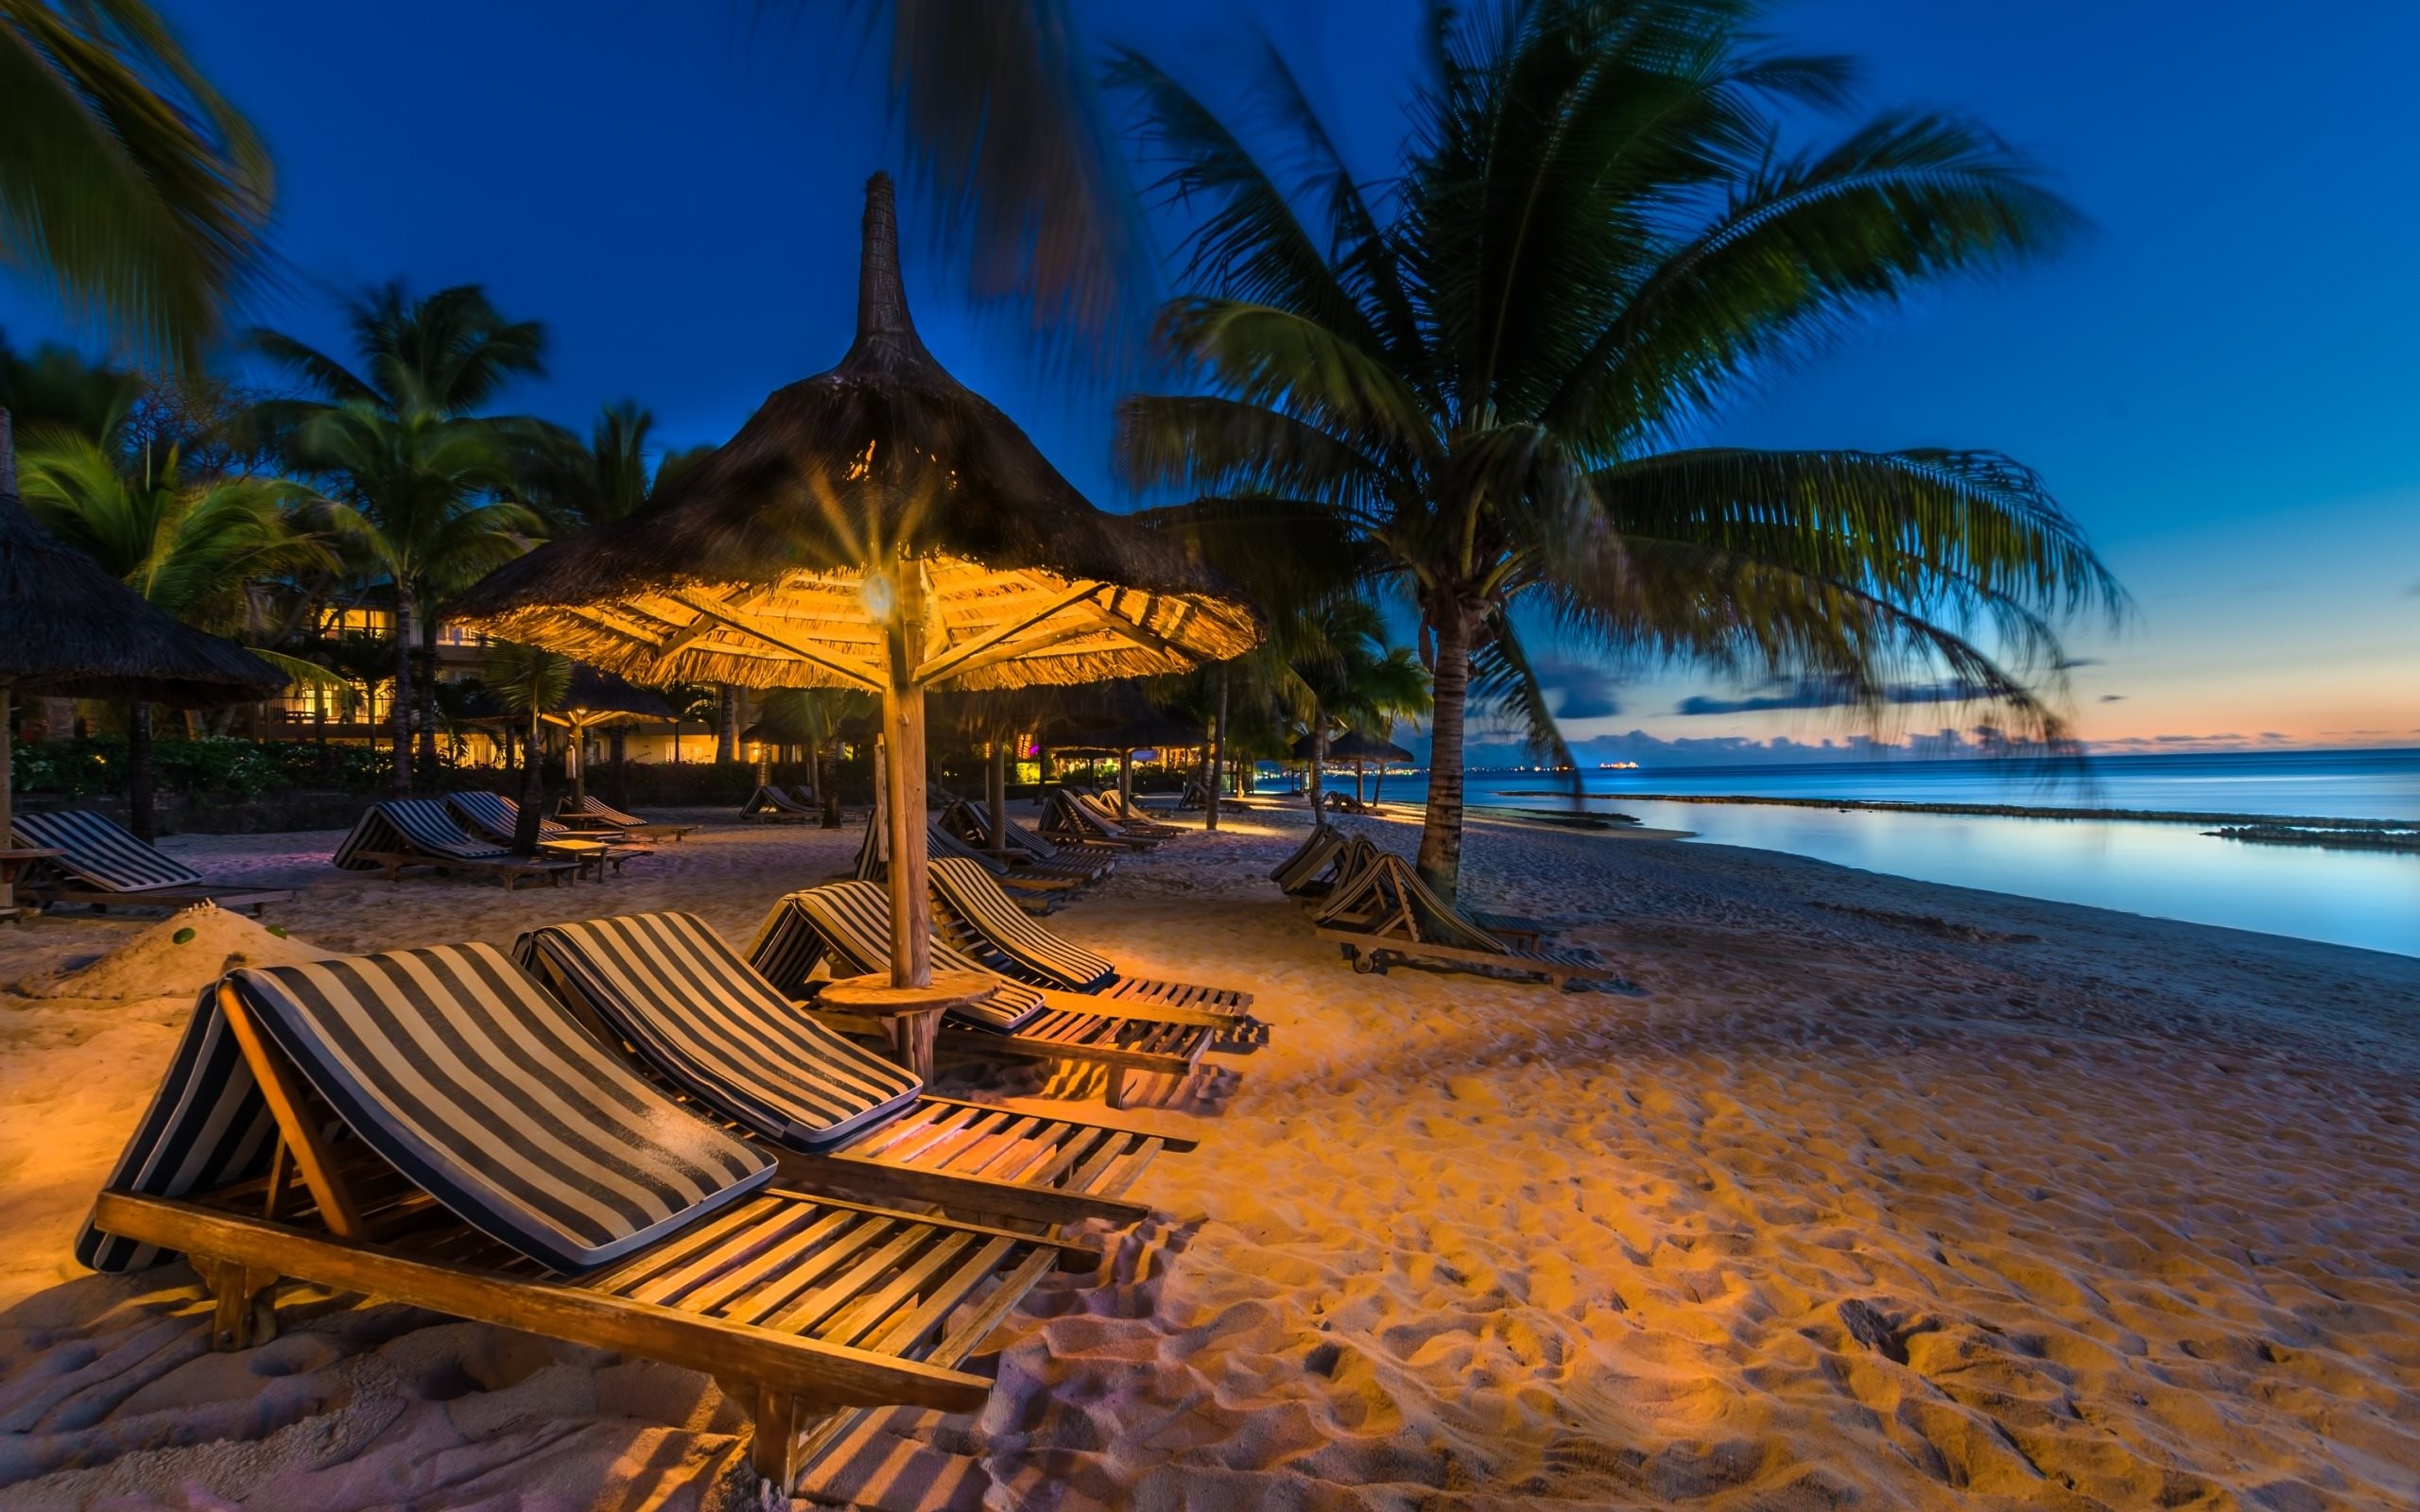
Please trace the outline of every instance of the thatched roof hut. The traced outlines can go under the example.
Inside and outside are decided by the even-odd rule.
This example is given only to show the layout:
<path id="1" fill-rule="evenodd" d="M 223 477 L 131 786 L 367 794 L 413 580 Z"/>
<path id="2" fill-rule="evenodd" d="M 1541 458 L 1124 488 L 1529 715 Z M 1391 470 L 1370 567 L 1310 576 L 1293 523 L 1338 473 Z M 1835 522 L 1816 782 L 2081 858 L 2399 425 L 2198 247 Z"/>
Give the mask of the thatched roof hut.
<path id="1" fill-rule="evenodd" d="M 1416 759 L 1412 752 L 1390 741 L 1356 730 L 1349 730 L 1342 734 L 1330 738 L 1326 745 L 1322 759 L 1340 763 L 1351 762 L 1409 763 Z M 1294 743 L 1290 752 L 1295 760 L 1308 760 L 1313 754 L 1313 738 L 1307 733 Z"/>
<path id="2" fill-rule="evenodd" d="M 17 691 L 203 708 L 265 697 L 285 687 L 287 677 L 233 643 L 192 628 L 147 602 L 90 558 L 57 540 L 34 519 L 17 492 L 10 418 L 0 408 L 0 850 L 10 848 L 12 701 Z M 0 883 L 0 918 L 14 913 L 10 889 Z"/>
<path id="3" fill-rule="evenodd" d="M 89 557 L 63 543 L 37 522 L 18 495 L 7 412 L 0 409 L 0 684 L 55 696 L 140 700 L 200 709 L 268 696 L 285 687 L 289 678 L 234 643 L 190 627 L 152 605 Z"/>

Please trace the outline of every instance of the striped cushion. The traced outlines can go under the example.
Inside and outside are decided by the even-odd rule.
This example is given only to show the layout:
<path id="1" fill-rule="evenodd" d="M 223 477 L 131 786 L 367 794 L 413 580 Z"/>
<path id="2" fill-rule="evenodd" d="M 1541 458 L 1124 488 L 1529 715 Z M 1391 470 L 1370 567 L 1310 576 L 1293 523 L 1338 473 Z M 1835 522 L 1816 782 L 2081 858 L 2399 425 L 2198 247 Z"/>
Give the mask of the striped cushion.
<path id="1" fill-rule="evenodd" d="M 45 864 L 69 872 L 90 885 L 109 892 L 132 893 L 202 883 L 200 874 L 134 836 L 100 814 L 79 811 L 14 815 L 10 826 L 22 846 L 61 850 L 67 853 Z"/>
<path id="2" fill-rule="evenodd" d="M 510 844 L 516 835 L 520 811 L 518 801 L 500 794 L 489 791 L 471 791 L 449 794 L 445 801 L 467 825 L 499 842 Z M 541 838 L 556 839 L 567 836 L 570 833 L 566 827 L 552 818 L 541 817 L 539 832 Z"/>
<path id="3" fill-rule="evenodd" d="M 687 913 L 658 913 L 548 926 L 524 936 L 523 947 L 559 974 L 556 978 L 667 1075 L 761 1134 L 794 1147 L 811 1149 L 833 1143 L 916 1100 L 923 1084 L 910 1074 L 828 1029 L 781 997 L 700 919 Z"/>
<path id="4" fill-rule="evenodd" d="M 362 1140 L 462 1219 L 556 1269 L 576 1272 L 632 1251 L 771 1178 L 772 1159 L 668 1100 L 563 1015 L 537 984 L 491 945 L 475 944 L 413 949 L 290 967 L 238 970 L 228 978 L 270 1037 Z"/>
<path id="5" fill-rule="evenodd" d="M 749 960 L 777 990 L 804 996 L 814 966 L 828 957 L 837 975 L 869 974 L 890 971 L 892 940 L 888 896 L 881 887 L 864 881 L 844 881 L 793 893 L 777 902 L 749 951 Z M 1014 1031 L 1045 1008 L 1043 994 L 1028 986 L 1000 977 L 998 989 L 986 1003 L 950 1009 L 951 1017 L 974 1026 L 1006 1032 Z M 932 939 L 932 966 L 937 971 L 987 971 L 982 964 L 939 937 Z"/>
<path id="6" fill-rule="evenodd" d="M 377 864 L 363 857 L 363 852 L 408 852 L 463 860 L 505 858 L 510 852 L 491 842 L 476 839 L 467 833 L 442 800 L 431 799 L 402 799 L 378 802 L 366 811 L 334 853 L 333 864 L 345 869 L 373 869 Z"/>
<path id="7" fill-rule="evenodd" d="M 158 1091 L 108 1178 L 109 1190 L 162 1196 L 182 1196 L 257 1177 L 267 1170 L 277 1135 L 273 1119 L 217 1003 L 216 983 L 202 991 Z M 168 1258 L 164 1250 L 98 1230 L 87 1218 L 73 1248 L 78 1262 L 96 1271 L 122 1272 L 147 1268 Z"/>
<path id="8" fill-rule="evenodd" d="M 647 822 L 606 804 L 593 796 L 584 795 L 578 797 L 566 796 L 559 805 L 559 812 L 567 815 L 598 819 L 616 826 L 627 828 L 643 827 Z"/>
<path id="9" fill-rule="evenodd" d="M 1055 934 L 1020 910 L 987 871 L 970 862 L 953 857 L 936 857 L 931 864 L 932 885 L 940 898 L 1013 965 L 1062 988 L 1089 992 L 1108 986 L 1118 975 L 1112 962 Z"/>

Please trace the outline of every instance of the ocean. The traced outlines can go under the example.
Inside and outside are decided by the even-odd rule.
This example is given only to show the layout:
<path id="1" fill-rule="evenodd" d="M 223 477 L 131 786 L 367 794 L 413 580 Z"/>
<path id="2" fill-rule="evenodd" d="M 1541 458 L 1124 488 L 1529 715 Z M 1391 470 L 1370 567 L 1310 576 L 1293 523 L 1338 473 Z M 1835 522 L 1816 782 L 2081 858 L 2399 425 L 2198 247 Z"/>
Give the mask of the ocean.
<path id="1" fill-rule="evenodd" d="M 2017 765 L 1964 760 L 1913 760 L 1585 772 L 1586 809 L 1631 815 L 1651 827 L 1693 831 L 1700 841 L 1774 850 L 1910 878 L 2420 956 L 2420 855 L 2254 845 L 2205 836 L 2203 825 L 2104 819 L 2048 819 L 1692 803 L 1687 797 L 1742 796 L 2220 813 L 2264 816 L 2420 820 L 2420 749 L 2105 756 L 2051 777 Z M 1480 772 L 1470 778 L 1474 807 L 1564 808 L 1552 773 Z M 1417 804 L 1426 790 L 1421 775 L 1386 779 L 1387 800 Z"/>

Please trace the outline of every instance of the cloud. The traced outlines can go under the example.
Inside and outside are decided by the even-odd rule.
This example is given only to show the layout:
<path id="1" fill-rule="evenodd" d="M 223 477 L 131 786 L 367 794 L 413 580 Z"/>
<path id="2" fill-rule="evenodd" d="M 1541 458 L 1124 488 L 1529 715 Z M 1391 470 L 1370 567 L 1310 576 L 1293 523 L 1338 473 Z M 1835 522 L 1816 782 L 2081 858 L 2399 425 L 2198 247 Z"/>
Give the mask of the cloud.
<path id="1" fill-rule="evenodd" d="M 2096 657 L 2080 657 L 2076 658 L 2063 658 L 2056 664 L 2058 670 L 2070 670 L 2103 665 L 2103 660 Z"/>
<path id="2" fill-rule="evenodd" d="M 1553 715 L 1559 722 L 1609 718 L 1622 712 L 1612 676 L 1602 668 L 1581 662 L 1551 660 L 1540 662 L 1536 669 L 1540 686 L 1550 696 Z"/>
<path id="3" fill-rule="evenodd" d="M 1728 699 L 1701 695 L 1685 697 L 1675 707 L 1675 713 L 1690 716 L 1849 707 L 1856 701 L 1847 683 L 1838 680 L 1808 680 L 1796 683 L 1767 684 L 1774 691 Z M 1883 698 L 1889 704 L 1927 704 L 1969 701 L 1977 697 L 1979 690 L 1972 683 L 1951 682 L 1903 685 L 1886 690 Z"/>
<path id="4" fill-rule="evenodd" d="M 2099 701 L 2104 704 L 2124 701 L 2126 695 L 2106 694 L 2100 696 Z"/>

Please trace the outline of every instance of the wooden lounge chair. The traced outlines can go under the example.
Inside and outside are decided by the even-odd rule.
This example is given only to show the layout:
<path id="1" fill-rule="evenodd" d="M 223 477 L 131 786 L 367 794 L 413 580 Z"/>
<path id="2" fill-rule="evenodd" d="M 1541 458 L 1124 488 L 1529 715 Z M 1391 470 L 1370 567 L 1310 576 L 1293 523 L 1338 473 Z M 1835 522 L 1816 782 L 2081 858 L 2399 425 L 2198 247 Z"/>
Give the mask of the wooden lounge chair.
<path id="1" fill-rule="evenodd" d="M 1392 852 L 1374 849 L 1371 862 L 1339 884 L 1313 917 L 1318 937 L 1338 943 L 1356 972 L 1383 972 L 1393 960 L 1506 971 L 1541 977 L 1567 989 L 1585 982 L 1619 983 L 1618 975 L 1595 955 L 1582 952 L 1511 945 L 1429 890 L 1408 861 Z"/>
<path id="2" fill-rule="evenodd" d="M 674 1104 L 567 1019 L 542 988 L 493 948 L 473 943 L 231 972 L 201 997 L 160 1091 L 130 1141 L 76 1246 L 79 1261 L 102 1271 L 132 1270 L 182 1251 L 215 1297 L 214 1347 L 243 1349 L 274 1334 L 276 1287 L 288 1278 L 711 1373 L 755 1418 L 754 1468 L 786 1494 L 804 1459 L 846 1430 L 856 1408 L 907 1404 L 960 1412 L 981 1405 L 990 1383 L 956 1368 L 1043 1274 L 1083 1250 L 1041 1235 L 900 1211 L 792 1189 L 767 1152 Z"/>
<path id="3" fill-rule="evenodd" d="M 579 833 L 555 819 L 542 816 L 539 822 L 539 843 L 542 852 L 583 861 L 600 875 L 608 864 L 618 876 L 626 860 L 652 855 L 653 851 L 631 843 L 631 837 L 622 831 Z M 475 790 L 447 794 L 446 802 L 470 830 L 508 846 L 516 838 L 520 811 L 517 800 L 491 791 Z"/>
<path id="4" fill-rule="evenodd" d="M 1342 832 L 1322 821 L 1316 823 L 1300 847 L 1269 874 L 1288 897 L 1298 898 L 1308 896 L 1315 887 L 1322 893 L 1333 884 L 1332 872 L 1348 843 Z"/>
<path id="5" fill-rule="evenodd" d="M 607 1042 L 625 1047 L 659 1081 L 774 1147 L 820 1189 L 875 1201 L 937 1202 L 959 1216 L 1058 1225 L 1096 1217 L 1127 1224 L 1149 1215 L 1148 1206 L 1119 1198 L 1161 1149 L 1189 1150 L 1193 1142 L 932 1096 L 911 1074 L 826 1027 L 779 993 L 695 914 L 656 913 L 544 927 L 523 936 L 514 954 Z"/>
<path id="6" fill-rule="evenodd" d="M 1005 847 L 996 854 L 991 842 L 989 815 L 964 799 L 954 799 L 942 807 L 935 821 L 952 836 L 982 854 L 995 877 L 1028 871 L 1041 875 L 1080 875 L 1088 882 L 1101 882 L 1114 873 L 1119 858 L 1129 853 L 1125 847 L 1075 845 L 1056 846 L 1011 821 L 1004 825 Z"/>
<path id="7" fill-rule="evenodd" d="M 173 911 L 209 901 L 223 908 L 259 913 L 269 904 L 290 900 L 292 891 L 209 881 L 186 865 L 136 837 L 102 815 L 85 810 L 15 814 L 9 824 L 17 844 L 31 849 L 56 849 L 64 854 L 36 863 L 15 888 L 18 897 L 27 902 L 48 904 L 84 904 L 104 912 L 114 906 L 155 907 Z"/>
<path id="8" fill-rule="evenodd" d="M 1154 850 L 1167 837 L 1132 833 L 1102 812 L 1085 807 L 1075 795 L 1063 787 L 1050 790 L 1044 799 L 1044 810 L 1036 829 L 1046 838 L 1056 843 L 1069 841 L 1144 851 Z"/>
<path id="9" fill-rule="evenodd" d="M 968 858 L 993 871 L 1003 886 L 1012 888 L 1019 906 L 1036 914 L 1049 913 L 1072 899 L 1091 879 L 1073 869 L 1038 868 L 1013 868 L 975 850 L 934 821 L 928 821 L 928 855 Z M 887 880 L 887 862 L 883 854 L 883 838 L 874 815 L 871 815 L 848 879 L 877 884 Z"/>
<path id="10" fill-rule="evenodd" d="M 938 1034 L 937 1050 L 977 1057 L 1092 1062 L 1108 1068 L 1108 1106 L 1122 1107 L 1128 1071 L 1190 1076 L 1225 1016 L 1157 1004 L 1109 1006 L 1078 994 L 1060 994 L 1001 977 L 998 990 L 985 1004 L 952 1009 Z M 783 994 L 806 999 L 818 988 L 810 973 L 828 961 L 835 976 L 889 971 L 892 939 L 887 894 L 868 882 L 847 881 L 792 893 L 776 903 L 746 954 L 752 965 Z M 935 971 L 985 971 L 983 964 L 935 938 L 931 954 Z M 851 1033 L 879 1035 L 880 1024 L 818 1007 L 824 1022 Z"/>
<path id="11" fill-rule="evenodd" d="M 383 869 L 390 884 L 407 868 L 429 867 L 447 874 L 464 872 L 499 877 L 509 892 L 521 881 L 537 877 L 557 885 L 579 874 L 582 864 L 571 859 L 521 856 L 468 833 L 443 801 L 436 799 L 401 799 L 372 804 L 331 857 L 334 866 L 350 870 Z"/>
<path id="12" fill-rule="evenodd" d="M 1101 793 L 1080 786 L 1069 785 L 1064 788 L 1077 806 L 1097 821 L 1119 831 L 1129 837 L 1168 839 L 1190 833 L 1184 828 L 1153 820 L 1115 804 Z"/>
<path id="13" fill-rule="evenodd" d="M 614 808 L 594 797 L 564 795 L 558 806 L 558 818 L 574 830 L 615 830 L 641 839 L 666 839 L 679 841 L 698 826 L 647 821 Z"/>
<path id="14" fill-rule="evenodd" d="M 1081 993 L 1113 1003 L 1167 1005 L 1219 1014 L 1227 1019 L 1212 1048 L 1237 1049 L 1267 1042 L 1270 1027 L 1249 1014 L 1253 995 L 1238 990 L 1130 976 L 1119 972 L 1113 962 L 1067 939 L 1023 913 L 985 870 L 960 858 L 935 856 L 928 871 L 946 936 L 955 947 L 993 971 L 1035 986 Z"/>
<path id="15" fill-rule="evenodd" d="M 760 784 L 740 808 L 741 816 L 764 822 L 793 822 L 815 817 L 816 811 L 799 803 L 787 794 L 775 787 Z"/>

